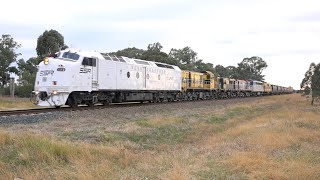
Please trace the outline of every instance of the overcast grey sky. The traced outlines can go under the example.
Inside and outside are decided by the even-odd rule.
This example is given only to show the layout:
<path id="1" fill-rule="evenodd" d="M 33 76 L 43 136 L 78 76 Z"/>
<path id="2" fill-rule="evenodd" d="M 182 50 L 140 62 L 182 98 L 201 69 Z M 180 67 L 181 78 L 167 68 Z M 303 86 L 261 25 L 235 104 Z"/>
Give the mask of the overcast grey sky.
<path id="1" fill-rule="evenodd" d="M 185 0 L 128 0 L 106 1 L 92 0 L 88 1 L 74 0 L 39 1 L 33 0 L 23 1 L 11 0 L 1 2 L 0 19 L 0 34 L 11 34 L 22 46 L 20 51 L 25 59 L 36 55 L 35 49 L 38 36 L 46 30 L 54 29 L 60 32 L 65 38 L 65 42 L 69 47 L 107 52 L 123 49 L 129 47 L 146 48 L 149 43 L 160 42 L 164 47 L 164 51 L 168 53 L 171 48 L 181 48 L 189 46 L 198 53 L 198 57 L 206 62 L 226 66 L 231 65 L 236 66 L 244 57 L 261 56 L 269 66 L 264 72 L 266 79 L 270 83 L 298 88 L 306 70 L 311 62 L 320 62 L 320 2 L 315 0 L 270 0 L 266 1 L 258 0 L 202 0 L 197 1 Z"/>

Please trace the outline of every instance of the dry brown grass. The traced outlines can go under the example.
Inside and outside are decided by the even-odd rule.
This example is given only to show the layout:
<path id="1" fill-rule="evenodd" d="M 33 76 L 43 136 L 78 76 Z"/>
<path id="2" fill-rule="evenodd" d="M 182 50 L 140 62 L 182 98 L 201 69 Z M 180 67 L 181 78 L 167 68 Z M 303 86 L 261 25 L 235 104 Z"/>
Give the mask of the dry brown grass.
<path id="1" fill-rule="evenodd" d="M 135 155 L 134 155 L 123 147 L 108 147 L 99 145 L 85 144 L 71 144 L 71 143 L 54 140 L 48 138 L 30 134 L 23 134 L 17 135 L 1 132 L 0 134 L 1 144 L 0 153 L 0 177 L 4 179 L 12 179 L 15 177 L 21 177 L 24 179 L 41 179 L 49 177 L 66 177 L 80 179 L 102 179 L 106 177 L 115 178 L 120 177 L 115 175 L 114 171 L 119 172 L 122 170 L 134 165 Z"/>
<path id="2" fill-rule="evenodd" d="M 4 97 L 0 97 L 0 110 L 8 110 L 23 109 L 34 108 L 38 107 L 36 106 L 30 102 L 30 100 L 26 98 L 16 98 Z"/>
<path id="3" fill-rule="evenodd" d="M 85 179 L 190 179 L 320 179 L 320 112 L 318 107 L 313 107 L 299 95 L 264 97 L 255 102 L 242 105 L 235 105 L 227 107 L 222 107 L 218 110 L 209 107 L 195 110 L 186 115 L 182 114 L 170 115 L 158 114 L 126 122 L 121 126 L 101 128 L 97 131 L 103 134 L 108 141 L 94 144 L 77 142 L 71 142 L 58 136 L 61 140 L 56 140 L 55 136 L 50 138 L 44 137 L 42 132 L 32 133 L 21 133 L 15 134 L 4 129 L 0 134 L 0 177 L 10 178 L 19 177 L 26 179 L 42 178 Z M 73 133 L 73 127 L 65 128 L 68 133 Z M 23 130 L 23 125 L 18 127 Z"/>
<path id="4" fill-rule="evenodd" d="M 234 172 L 244 172 L 249 177 L 255 179 L 320 179 L 320 172 L 316 170 L 320 168 L 320 118 L 320 114 L 318 110 L 305 104 L 306 102 L 297 95 L 292 96 L 276 97 L 267 98 L 262 104 L 278 104 L 280 107 L 270 112 L 268 111 L 253 119 L 240 124 L 227 130 L 215 137 L 209 137 L 206 143 L 209 146 L 214 145 L 222 151 L 226 151 L 227 153 L 221 162 L 226 165 Z"/>

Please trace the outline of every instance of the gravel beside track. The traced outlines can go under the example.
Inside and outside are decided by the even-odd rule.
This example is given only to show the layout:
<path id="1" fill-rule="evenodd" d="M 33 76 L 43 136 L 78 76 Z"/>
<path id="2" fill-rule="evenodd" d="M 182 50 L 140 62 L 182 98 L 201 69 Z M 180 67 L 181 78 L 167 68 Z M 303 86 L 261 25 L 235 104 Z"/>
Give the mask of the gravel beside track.
<path id="1" fill-rule="evenodd" d="M 263 97 L 251 97 L 249 98 L 226 99 L 218 100 L 188 101 L 165 103 L 146 103 L 122 104 L 112 105 L 107 107 L 103 107 L 99 106 L 94 108 L 90 108 L 84 107 L 73 110 L 70 110 L 70 108 L 63 108 L 55 110 L 50 110 L 50 112 L 45 111 L 41 113 L 31 114 L 33 113 L 26 114 L 22 114 L 10 116 L 0 116 L 0 126 L 6 126 L 9 124 L 23 124 L 45 122 L 64 120 L 64 121 L 68 120 L 69 121 L 77 122 L 84 119 L 89 120 L 83 124 L 88 124 L 92 120 L 93 123 L 98 123 L 102 120 L 104 125 L 111 125 L 119 123 L 155 115 L 158 114 L 185 114 L 187 115 L 195 109 L 207 111 L 207 107 L 213 110 L 217 110 L 220 108 L 224 108 L 234 104 L 249 103 L 247 102 L 257 101 Z"/>

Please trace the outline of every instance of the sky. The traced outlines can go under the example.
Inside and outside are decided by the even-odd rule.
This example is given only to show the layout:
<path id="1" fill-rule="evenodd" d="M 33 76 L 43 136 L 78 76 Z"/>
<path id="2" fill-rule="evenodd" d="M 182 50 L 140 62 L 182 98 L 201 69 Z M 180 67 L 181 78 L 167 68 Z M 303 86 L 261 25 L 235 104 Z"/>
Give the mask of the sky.
<path id="1" fill-rule="evenodd" d="M 149 44 L 158 42 L 162 44 L 164 52 L 168 53 L 172 47 L 178 49 L 188 46 L 198 53 L 198 58 L 216 65 L 235 66 L 246 57 L 261 56 L 269 65 L 263 73 L 267 82 L 284 86 L 292 86 L 297 90 L 311 62 L 320 63 L 320 2 L 316 0 L 271 0 L 265 1 L 257 0 L 133 0 L 102 1 L 98 0 L 57 0 L 53 1 L 43 0 L 33 0 L 23 1 L 13 0 L 7 1 L 1 0 L 0 15 L 0 34 L 9 34 L 22 46 L 18 51 L 23 55 L 19 57 L 26 59 L 36 56 L 36 48 L 37 38 L 46 30 L 55 29 L 65 37 L 65 43 L 68 47 L 105 52 L 111 52 L 130 47 L 146 49 Z"/>

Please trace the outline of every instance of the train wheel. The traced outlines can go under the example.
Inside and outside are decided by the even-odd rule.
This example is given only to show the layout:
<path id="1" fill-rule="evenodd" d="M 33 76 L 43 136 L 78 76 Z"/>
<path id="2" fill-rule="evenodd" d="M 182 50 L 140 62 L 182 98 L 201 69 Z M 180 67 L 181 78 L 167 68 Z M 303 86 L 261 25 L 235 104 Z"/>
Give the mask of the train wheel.
<path id="1" fill-rule="evenodd" d="M 109 101 L 108 100 L 104 100 L 106 101 L 102 101 L 104 102 L 102 103 L 104 106 L 108 106 L 109 105 Z"/>
<path id="2" fill-rule="evenodd" d="M 67 101 L 67 105 L 71 107 L 72 108 L 78 107 L 77 106 L 77 104 L 73 97 L 69 97 Z"/>
<path id="3" fill-rule="evenodd" d="M 89 101 L 91 102 L 87 102 L 86 105 L 88 105 L 88 107 L 93 107 L 94 106 L 93 102 Z"/>

